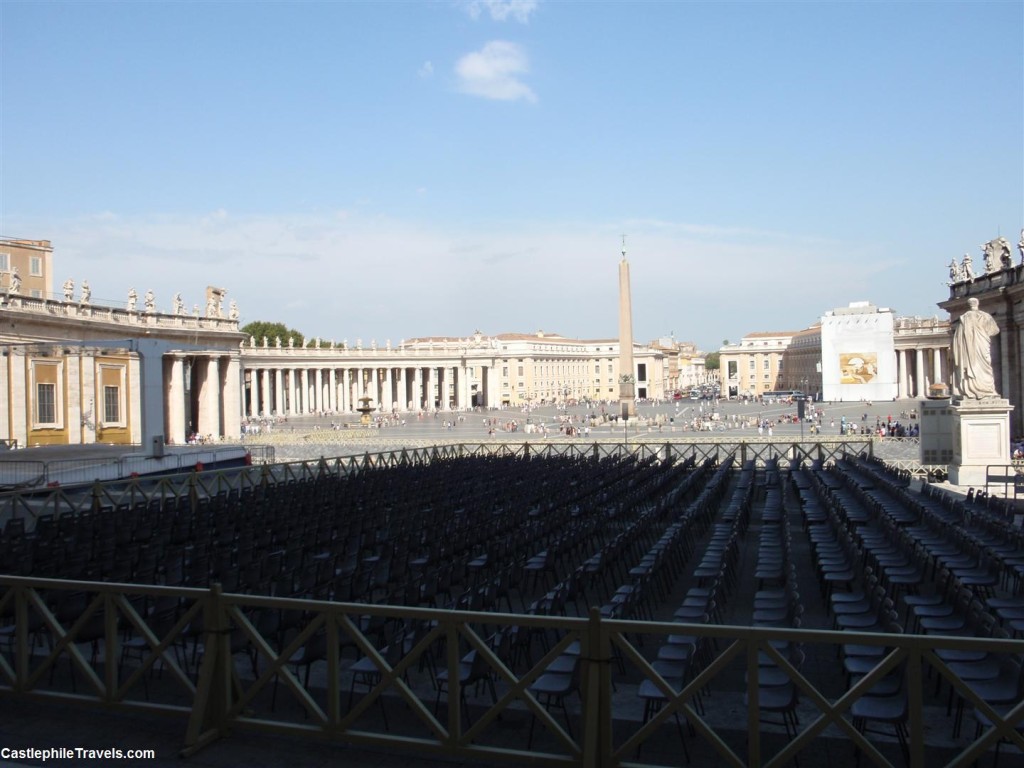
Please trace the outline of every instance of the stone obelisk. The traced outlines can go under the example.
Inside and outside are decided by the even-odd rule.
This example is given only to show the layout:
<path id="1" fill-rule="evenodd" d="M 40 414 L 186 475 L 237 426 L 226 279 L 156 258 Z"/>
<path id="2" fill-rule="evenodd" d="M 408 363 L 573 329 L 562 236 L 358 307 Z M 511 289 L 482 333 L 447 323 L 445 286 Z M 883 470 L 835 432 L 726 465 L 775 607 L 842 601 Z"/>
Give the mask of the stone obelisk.
<path id="1" fill-rule="evenodd" d="M 634 372 L 630 277 L 629 264 L 626 258 L 625 237 L 623 235 L 622 258 L 619 265 L 619 378 L 620 418 L 635 417 L 635 376 Z"/>

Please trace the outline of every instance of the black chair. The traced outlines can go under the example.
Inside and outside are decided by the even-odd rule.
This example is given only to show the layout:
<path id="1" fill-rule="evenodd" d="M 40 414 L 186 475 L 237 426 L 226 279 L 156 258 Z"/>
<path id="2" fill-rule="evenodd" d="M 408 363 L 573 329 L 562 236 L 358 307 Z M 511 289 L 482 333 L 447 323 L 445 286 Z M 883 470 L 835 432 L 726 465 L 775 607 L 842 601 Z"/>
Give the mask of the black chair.
<path id="1" fill-rule="evenodd" d="M 572 730 L 569 712 L 565 701 L 568 697 L 579 690 L 580 672 L 580 656 L 569 656 L 563 660 L 555 659 L 546 671 L 542 674 L 529 686 L 529 690 L 548 711 L 555 704 L 562 709 L 565 719 L 567 733 L 572 737 Z M 536 717 L 532 716 L 527 748 L 531 749 Z"/>
<path id="2" fill-rule="evenodd" d="M 349 669 L 352 675 L 348 708 L 351 709 L 356 688 L 364 688 L 368 694 L 382 681 L 384 672 L 393 670 L 405 654 L 405 632 L 399 632 L 392 638 L 390 643 L 381 652 L 384 668 L 376 658 L 371 656 L 365 656 L 354 663 Z M 376 698 L 380 707 L 386 731 L 390 731 L 387 714 L 382 694 Z M 403 674 L 404 679 L 408 679 L 407 674 Z"/>

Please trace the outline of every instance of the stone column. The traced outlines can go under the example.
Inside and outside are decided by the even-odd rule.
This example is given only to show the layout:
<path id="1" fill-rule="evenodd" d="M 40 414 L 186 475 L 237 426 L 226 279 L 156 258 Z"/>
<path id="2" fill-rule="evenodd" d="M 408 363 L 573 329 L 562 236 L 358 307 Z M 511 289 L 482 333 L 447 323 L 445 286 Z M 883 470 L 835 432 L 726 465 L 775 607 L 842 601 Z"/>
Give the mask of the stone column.
<path id="1" fill-rule="evenodd" d="M 288 396 L 288 401 L 287 405 L 288 411 L 288 415 L 298 415 L 296 385 L 297 371 L 293 368 L 287 368 L 284 373 L 285 377 Z"/>
<path id="2" fill-rule="evenodd" d="M 405 411 L 407 407 L 407 397 L 405 391 L 405 371 L 404 367 L 397 367 L 394 371 L 394 382 L 395 386 L 394 399 L 394 407 L 400 411 Z"/>
<path id="3" fill-rule="evenodd" d="M 143 412 L 145 406 L 148 417 L 153 419 L 153 432 L 157 429 L 155 425 L 158 418 L 162 429 L 162 408 L 143 403 L 142 397 L 135 399 L 127 406 L 130 410 L 129 427 L 130 440 L 133 444 L 141 445 L 143 440 L 142 430 Z M 128 392 L 143 393 L 143 386 L 141 357 L 131 356 L 128 362 L 126 371 Z M 161 389 L 156 382 L 154 377 L 149 377 L 151 386 L 148 391 Z M 97 398 L 97 403 L 102 396 L 102 385 Z M 94 377 L 93 383 L 94 391 L 96 387 L 96 381 Z M 160 383 L 162 386 L 162 375 Z"/>
<path id="4" fill-rule="evenodd" d="M 448 383 L 447 380 L 446 369 L 443 365 L 434 370 L 437 380 L 437 393 L 436 397 L 437 407 L 441 410 L 447 410 L 448 405 L 447 388 Z"/>
<path id="5" fill-rule="evenodd" d="M 915 391 L 913 394 L 914 397 L 925 397 L 925 350 L 919 347 L 915 351 L 918 358 L 918 368 L 916 368 L 914 387 Z"/>
<path id="6" fill-rule="evenodd" d="M 937 384 L 943 382 L 942 365 L 942 358 L 943 348 L 932 348 L 933 366 L 933 370 L 932 383 Z"/>
<path id="7" fill-rule="evenodd" d="M 908 363 L 906 350 L 896 350 L 897 356 L 898 384 L 898 398 L 904 399 L 909 397 L 908 386 Z"/>
<path id="8" fill-rule="evenodd" d="M 269 384 L 270 378 L 270 374 L 269 369 L 262 369 L 260 373 L 260 392 L 259 413 L 261 417 L 270 413 L 270 388 Z"/>
<path id="9" fill-rule="evenodd" d="M 327 377 L 327 391 L 328 409 L 333 412 L 338 412 L 337 397 L 337 381 L 336 370 L 333 366 L 326 369 Z"/>
<path id="10" fill-rule="evenodd" d="M 0 434 L 12 439 L 14 436 L 11 427 L 11 401 L 7 396 L 0 399 Z M 7 393 L 11 392 L 11 385 L 9 375 L 9 365 L 13 358 L 11 354 L 11 347 L 6 347 L 6 354 L 0 357 L 0 392 Z"/>
<path id="11" fill-rule="evenodd" d="M 166 440 L 169 444 L 182 445 L 186 443 L 184 366 L 183 361 L 180 357 L 175 356 L 170 358 L 169 366 L 164 366 L 167 374 L 165 385 L 167 407 L 166 426 Z"/>
<path id="12" fill-rule="evenodd" d="M 470 388 L 471 379 L 470 375 L 471 367 L 464 363 L 459 369 L 460 395 L 461 407 L 465 409 L 471 409 L 473 405 Z"/>
<path id="13" fill-rule="evenodd" d="M 205 362 L 204 370 L 200 385 L 198 429 L 199 435 L 206 435 L 221 436 L 221 389 L 219 359 L 215 357 L 208 357 Z"/>
<path id="14" fill-rule="evenodd" d="M 251 368 L 249 378 L 249 399 L 247 412 L 250 418 L 254 418 L 258 417 L 260 409 L 260 369 L 256 368 Z"/>
<path id="15" fill-rule="evenodd" d="M 274 374 L 274 415 L 280 417 L 284 411 L 283 385 L 282 382 L 282 369 L 275 367 Z"/>
<path id="16" fill-rule="evenodd" d="M 423 370 L 419 367 L 413 368 L 413 385 L 411 398 L 414 410 L 418 410 L 422 409 L 425 398 L 423 391 Z"/>
<path id="17" fill-rule="evenodd" d="M 249 368 L 249 396 L 247 414 L 249 418 L 255 417 L 258 412 L 259 390 L 259 369 Z"/>
<path id="18" fill-rule="evenodd" d="M 348 372 L 346 368 L 340 368 L 338 372 L 339 373 L 338 392 L 338 410 L 343 413 L 350 411 L 350 395 L 348 387 Z"/>
<path id="19" fill-rule="evenodd" d="M 83 423 L 82 405 L 84 401 L 81 395 L 81 371 L 83 364 L 81 352 L 65 356 L 65 369 L 64 373 L 66 384 L 64 403 L 66 410 L 67 444 L 77 444 L 86 443 L 86 427 Z M 131 400 L 127 400 L 126 406 L 131 409 Z M 134 416 L 129 420 L 135 422 Z"/>
<path id="20" fill-rule="evenodd" d="M 482 405 L 487 408 L 493 407 L 498 404 L 498 398 L 495 393 L 494 388 L 494 384 L 495 370 L 493 365 L 487 363 L 483 370 L 482 384 L 483 392 Z"/>
<path id="21" fill-rule="evenodd" d="M 10 437 L 17 440 L 21 447 L 27 447 L 28 427 L 28 409 L 24 407 L 18 407 L 14 404 L 28 402 L 27 394 L 29 375 L 24 349 L 8 347 L 9 357 L 0 359 L 0 364 L 7 365 L 9 360 L 8 378 L 10 385 L 10 400 L 3 403 L 3 407 L 7 408 L 7 402 L 13 403 L 10 415 Z"/>
<path id="22" fill-rule="evenodd" d="M 389 366 L 384 369 L 383 395 L 381 405 L 381 409 L 389 413 L 394 410 L 394 402 L 393 385 L 392 368 Z"/>
<path id="23" fill-rule="evenodd" d="M 303 368 L 299 370 L 299 385 L 300 395 L 299 412 L 304 414 L 310 412 L 309 403 L 309 380 L 308 369 Z"/>
<path id="24" fill-rule="evenodd" d="M 241 362 L 239 358 L 232 356 L 227 359 L 223 384 L 223 428 L 222 437 L 228 440 L 235 441 L 239 440 L 241 435 L 241 417 L 242 413 L 241 394 Z"/>

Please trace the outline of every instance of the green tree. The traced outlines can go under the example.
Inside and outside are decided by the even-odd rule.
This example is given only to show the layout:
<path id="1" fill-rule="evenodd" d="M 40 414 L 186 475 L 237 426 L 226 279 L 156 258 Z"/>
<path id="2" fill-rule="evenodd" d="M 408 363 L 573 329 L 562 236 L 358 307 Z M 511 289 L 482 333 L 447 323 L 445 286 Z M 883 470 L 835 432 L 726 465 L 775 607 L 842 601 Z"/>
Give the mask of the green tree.
<path id="1" fill-rule="evenodd" d="M 716 351 L 717 352 L 712 352 L 705 355 L 705 370 L 718 370 L 720 366 L 720 353 Z"/>
<path id="2" fill-rule="evenodd" d="M 267 338 L 269 346 L 275 346 L 275 339 L 280 338 L 283 346 L 287 346 L 289 338 L 294 339 L 294 346 L 301 346 L 304 337 L 302 333 L 296 330 L 287 328 L 283 323 L 263 321 L 252 321 L 239 330 L 248 336 L 256 339 L 257 345 L 262 345 L 263 337 Z"/>

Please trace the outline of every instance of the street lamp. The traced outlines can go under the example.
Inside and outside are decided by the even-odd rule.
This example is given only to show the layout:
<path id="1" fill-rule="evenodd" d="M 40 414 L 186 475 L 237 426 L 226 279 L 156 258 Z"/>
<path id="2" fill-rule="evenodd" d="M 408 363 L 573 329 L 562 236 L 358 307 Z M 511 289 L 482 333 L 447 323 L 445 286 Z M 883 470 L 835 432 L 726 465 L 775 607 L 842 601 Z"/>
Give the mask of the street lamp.
<path id="1" fill-rule="evenodd" d="M 808 380 L 806 376 L 801 379 L 802 388 L 801 391 L 800 399 L 798 403 L 798 416 L 801 428 L 801 443 L 804 439 L 804 424 L 806 412 L 807 393 L 806 391 Z"/>

